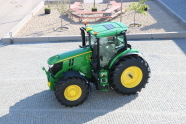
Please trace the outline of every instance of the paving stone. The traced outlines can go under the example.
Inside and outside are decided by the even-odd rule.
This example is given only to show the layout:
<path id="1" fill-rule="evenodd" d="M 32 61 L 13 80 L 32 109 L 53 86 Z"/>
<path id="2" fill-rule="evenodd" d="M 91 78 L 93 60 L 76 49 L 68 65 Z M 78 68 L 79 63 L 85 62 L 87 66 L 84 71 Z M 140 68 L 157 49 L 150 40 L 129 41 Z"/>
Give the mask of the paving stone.
<path id="1" fill-rule="evenodd" d="M 0 44 L 0 59 L 1 57 L 0 66 L 0 70 L 4 70 L 0 72 L 0 87 L 1 85 L 0 96 L 1 103 L 0 110 L 0 123 L 4 124 L 5 123 L 9 124 L 14 123 L 29 123 L 27 124 L 48 123 L 78 124 L 85 123 L 89 124 L 98 123 L 106 123 L 111 124 L 116 123 L 137 124 L 141 123 L 164 124 L 171 123 L 184 124 L 186 121 L 186 109 L 185 105 L 186 97 L 185 98 L 186 90 L 185 82 L 186 78 L 185 65 L 186 59 L 185 55 L 186 49 L 186 39 L 177 39 L 171 40 L 130 40 L 129 43 L 135 48 L 141 51 L 151 68 L 151 77 L 148 84 L 138 94 L 129 96 L 124 96 L 111 89 L 107 92 L 96 91 L 94 84 L 91 84 L 92 90 L 87 100 L 81 105 L 77 107 L 72 107 L 72 108 L 63 106 L 56 100 L 54 92 L 48 90 L 46 75 L 41 69 L 42 66 L 47 67 L 47 60 L 50 56 L 78 48 L 81 42 L 74 42 L 38 43 L 19 44 L 7 45 Z"/>

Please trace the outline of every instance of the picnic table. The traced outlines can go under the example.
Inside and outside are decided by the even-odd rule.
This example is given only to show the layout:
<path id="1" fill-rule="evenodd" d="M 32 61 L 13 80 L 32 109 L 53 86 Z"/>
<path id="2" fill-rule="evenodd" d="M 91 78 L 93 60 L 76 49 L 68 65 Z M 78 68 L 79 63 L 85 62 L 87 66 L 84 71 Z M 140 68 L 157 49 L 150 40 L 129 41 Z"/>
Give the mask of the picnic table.
<path id="1" fill-rule="evenodd" d="M 78 13 L 81 14 L 87 15 L 88 14 L 99 14 L 110 13 L 105 11 L 89 12 L 86 12 L 77 8 L 73 8 L 70 10 L 74 10 L 73 11 Z"/>
<path id="2" fill-rule="evenodd" d="M 78 8 L 77 9 L 77 5 L 81 3 L 76 4 L 78 3 L 76 2 L 75 1 L 75 5 L 71 7 L 70 8 L 71 12 L 71 16 L 70 18 L 74 17 L 80 19 L 78 20 L 86 19 L 90 19 L 103 18 L 107 18 L 111 19 L 111 18 L 115 17 L 121 13 L 121 4 L 118 3 L 114 1 L 111 1 L 108 3 L 112 4 L 112 7 L 108 9 L 105 11 L 89 12 L 85 12 L 85 11 Z M 102 14 L 102 16 L 98 16 L 97 14 Z M 125 10 L 125 8 L 122 8 L 122 10 Z M 91 15 L 96 15 L 94 16 L 89 16 Z"/>
<path id="3" fill-rule="evenodd" d="M 78 14 L 71 13 L 71 18 L 74 17 L 79 19 L 80 20 L 85 19 L 89 19 L 104 18 L 110 18 L 110 16 L 105 16 L 104 14 L 107 14 L 111 12 L 102 11 L 92 12 L 86 12 L 83 10 L 81 10 L 77 8 L 73 8 L 71 9 L 74 13 L 75 12 Z M 97 15 L 95 16 L 91 16 L 89 15 L 94 15 L 97 14 L 102 14 L 104 15 L 98 16 Z"/>

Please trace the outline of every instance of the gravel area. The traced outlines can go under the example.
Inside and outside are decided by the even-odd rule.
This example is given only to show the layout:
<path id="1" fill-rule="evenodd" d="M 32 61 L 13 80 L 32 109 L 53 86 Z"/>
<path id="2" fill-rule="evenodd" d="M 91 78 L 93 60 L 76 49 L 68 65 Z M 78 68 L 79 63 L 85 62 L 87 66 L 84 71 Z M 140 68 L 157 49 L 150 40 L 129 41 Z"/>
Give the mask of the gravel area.
<path id="1" fill-rule="evenodd" d="M 51 36 L 72 35 L 80 35 L 79 27 L 80 27 L 84 26 L 82 22 L 79 21 L 79 19 L 75 18 L 72 19 L 71 24 L 69 18 L 66 14 L 62 16 L 63 20 L 63 25 L 68 27 L 70 28 L 68 31 L 58 32 L 53 29 L 61 25 L 60 22 L 60 17 L 58 11 L 54 9 L 53 8 L 51 14 L 48 15 L 44 14 L 44 6 L 19 32 L 18 32 L 15 36 L 16 37 L 20 37 L 41 36 Z M 127 33 L 131 34 L 140 33 L 151 33 L 164 32 L 185 31 L 186 27 L 184 27 L 178 23 L 176 19 L 175 19 L 162 9 L 156 2 L 152 1 L 148 1 L 145 3 L 149 5 L 151 9 L 147 12 L 146 16 L 144 15 L 137 14 L 136 17 L 136 22 L 141 24 L 143 25 L 139 28 L 130 28 Z M 120 17 L 119 16 L 110 20 L 108 19 L 87 19 L 88 25 L 100 23 L 108 21 L 120 21 Z M 125 12 L 122 17 L 122 22 L 128 25 L 129 24 L 134 21 L 133 20 L 133 13 L 131 12 Z M 98 11 L 105 10 L 108 4 L 104 3 L 97 3 L 96 6 L 98 9 Z M 91 7 L 93 6 L 93 3 L 84 3 L 83 5 L 84 11 L 91 11 Z M 126 8 L 131 2 L 123 2 L 123 6 Z"/>
<path id="2" fill-rule="evenodd" d="M 168 0 L 160 0 L 167 5 L 169 7 L 176 13 L 186 21 L 186 13 L 185 15 L 186 11 L 186 0 L 178 0 L 180 1 L 176 0 L 170 0 L 172 1 Z"/>

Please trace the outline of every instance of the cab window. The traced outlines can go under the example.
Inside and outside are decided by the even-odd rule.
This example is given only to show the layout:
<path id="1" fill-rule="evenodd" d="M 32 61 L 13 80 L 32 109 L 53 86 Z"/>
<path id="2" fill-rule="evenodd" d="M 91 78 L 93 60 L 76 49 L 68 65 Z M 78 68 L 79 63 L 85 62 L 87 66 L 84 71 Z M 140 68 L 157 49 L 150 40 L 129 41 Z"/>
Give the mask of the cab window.
<path id="1" fill-rule="evenodd" d="M 120 36 L 114 36 L 104 37 L 100 38 L 100 42 L 99 51 L 101 53 L 99 53 L 101 57 L 100 62 L 101 66 L 103 66 L 107 65 L 111 58 L 115 53 L 117 53 L 118 50 L 124 47 L 124 42 L 123 35 L 118 35 Z"/>
<path id="2" fill-rule="evenodd" d="M 92 48 L 93 46 L 93 45 L 96 41 L 97 40 L 95 36 L 94 35 L 90 35 L 89 39 L 89 43 Z"/>

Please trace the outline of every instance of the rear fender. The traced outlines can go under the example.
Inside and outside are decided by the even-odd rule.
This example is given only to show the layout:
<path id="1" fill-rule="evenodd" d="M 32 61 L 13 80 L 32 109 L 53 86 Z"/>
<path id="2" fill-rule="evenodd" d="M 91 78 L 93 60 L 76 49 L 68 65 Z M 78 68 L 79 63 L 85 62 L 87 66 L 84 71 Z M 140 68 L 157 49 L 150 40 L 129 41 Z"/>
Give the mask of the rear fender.
<path id="1" fill-rule="evenodd" d="M 117 58 L 112 65 L 112 67 L 111 65 L 109 69 L 112 69 L 110 68 L 114 67 L 115 64 L 122 58 L 128 56 L 132 56 L 133 55 L 142 57 L 143 56 L 142 53 L 133 52 L 125 54 L 124 54 Z"/>

